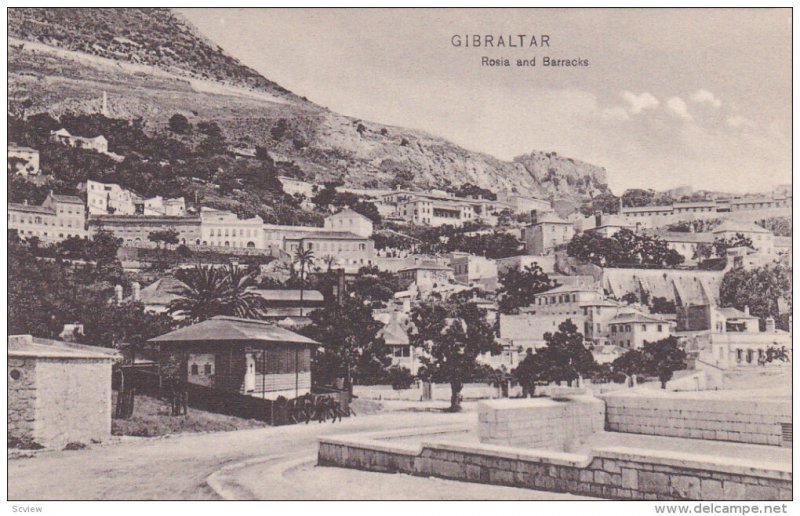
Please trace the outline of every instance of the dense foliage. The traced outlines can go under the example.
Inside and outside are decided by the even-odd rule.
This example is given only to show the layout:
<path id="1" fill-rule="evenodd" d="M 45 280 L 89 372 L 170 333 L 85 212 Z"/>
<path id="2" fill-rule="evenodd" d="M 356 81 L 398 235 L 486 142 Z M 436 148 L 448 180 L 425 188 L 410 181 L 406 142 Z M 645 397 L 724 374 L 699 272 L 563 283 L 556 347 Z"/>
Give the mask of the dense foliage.
<path id="1" fill-rule="evenodd" d="M 553 282 L 538 264 L 535 263 L 524 268 L 515 267 L 499 273 L 499 281 L 501 285 L 498 291 L 498 307 L 501 313 L 508 314 L 517 312 L 519 308 L 528 306 L 532 304 L 536 295 L 551 289 L 557 285 Z"/>
<path id="2" fill-rule="evenodd" d="M 576 234 L 567 246 L 567 254 L 582 261 L 605 267 L 673 268 L 683 263 L 684 257 L 674 249 L 670 249 L 665 241 L 655 237 L 637 234 L 627 229 L 622 229 L 611 237 L 607 238 L 595 232 L 587 232 Z"/>
<path id="3" fill-rule="evenodd" d="M 741 311 L 748 306 L 752 315 L 759 317 L 763 330 L 766 317 L 772 317 L 780 329 L 789 330 L 789 320 L 792 309 L 792 268 L 776 263 L 748 270 L 741 268 L 732 269 L 724 274 L 720 287 L 720 306 L 733 306 Z"/>

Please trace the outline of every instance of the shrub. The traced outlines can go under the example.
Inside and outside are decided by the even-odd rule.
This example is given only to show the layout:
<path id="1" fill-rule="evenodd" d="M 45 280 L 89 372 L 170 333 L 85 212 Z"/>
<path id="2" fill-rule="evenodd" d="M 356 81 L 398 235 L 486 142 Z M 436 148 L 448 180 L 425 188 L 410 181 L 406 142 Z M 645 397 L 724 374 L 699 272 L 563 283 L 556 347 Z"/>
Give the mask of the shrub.
<path id="1" fill-rule="evenodd" d="M 401 390 L 408 389 L 414 384 L 414 378 L 411 373 L 410 370 L 404 367 L 394 366 L 388 369 L 388 378 L 394 390 Z"/>

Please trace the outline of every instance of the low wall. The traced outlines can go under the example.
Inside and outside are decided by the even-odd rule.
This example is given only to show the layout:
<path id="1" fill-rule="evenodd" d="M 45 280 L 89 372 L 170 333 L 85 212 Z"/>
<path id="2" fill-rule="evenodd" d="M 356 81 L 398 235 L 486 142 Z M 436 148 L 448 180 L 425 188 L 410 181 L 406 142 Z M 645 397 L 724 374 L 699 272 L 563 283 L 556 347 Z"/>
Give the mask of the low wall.
<path id="1" fill-rule="evenodd" d="M 603 401 L 590 396 L 574 396 L 561 401 L 545 398 L 514 400 L 497 400 L 478 403 L 478 435 L 481 443 L 509 446 L 515 446 L 563 451 L 579 443 L 592 434 L 604 430 L 605 414 Z"/>
<path id="2" fill-rule="evenodd" d="M 716 397 L 706 392 L 703 397 L 673 393 L 648 395 L 619 393 L 605 394 L 607 430 L 619 432 L 737 442 L 778 446 L 791 446 L 791 431 L 788 432 L 789 440 L 783 438 L 784 424 L 790 428 L 792 423 L 791 400 L 745 399 L 733 399 L 720 396 Z"/>
<path id="3" fill-rule="evenodd" d="M 320 438 L 317 464 L 321 466 L 337 466 L 379 472 L 398 473 L 568 493 L 614 499 L 647 500 L 792 500 L 792 480 L 791 465 L 762 464 L 730 459 L 708 461 L 708 457 L 674 452 L 651 451 L 614 447 L 595 449 L 592 456 L 542 450 L 530 450 L 482 444 L 423 443 L 419 445 L 386 441 L 373 436 L 342 436 Z"/>
<path id="4" fill-rule="evenodd" d="M 391 385 L 355 385 L 353 393 L 360 398 L 375 400 L 388 400 L 421 401 L 423 389 L 415 386 L 409 389 L 394 390 Z M 478 399 L 492 399 L 502 397 L 499 388 L 483 383 L 465 384 L 461 392 L 463 400 Z M 450 384 L 432 384 L 432 399 L 439 401 L 449 401 L 451 394 Z M 510 395 L 521 394 L 521 388 L 517 387 L 511 390 Z"/>

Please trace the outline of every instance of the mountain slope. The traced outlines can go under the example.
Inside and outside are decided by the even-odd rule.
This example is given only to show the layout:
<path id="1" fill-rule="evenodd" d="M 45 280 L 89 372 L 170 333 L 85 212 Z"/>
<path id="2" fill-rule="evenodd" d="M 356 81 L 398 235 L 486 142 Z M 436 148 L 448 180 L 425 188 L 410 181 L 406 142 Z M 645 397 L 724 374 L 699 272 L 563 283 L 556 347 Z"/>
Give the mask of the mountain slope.
<path id="1" fill-rule="evenodd" d="M 374 187 L 404 186 L 426 188 L 471 183 L 494 190 L 512 189 L 532 195 L 578 200 L 607 190 L 605 169 L 550 153 L 535 152 L 508 162 L 480 153 L 469 151 L 445 140 L 420 131 L 381 125 L 337 114 L 293 94 L 244 65 L 207 40 L 179 16 L 166 9 L 9 9 L 9 110 L 31 113 L 46 111 L 57 116 L 66 112 L 100 112 L 103 92 L 108 96 L 108 116 L 128 119 L 143 118 L 149 131 L 163 130 L 172 114 L 181 113 L 194 122 L 205 120 L 217 121 L 230 143 L 243 147 L 263 146 L 279 161 L 294 162 L 296 175 L 315 181 L 339 180 L 351 185 Z"/>

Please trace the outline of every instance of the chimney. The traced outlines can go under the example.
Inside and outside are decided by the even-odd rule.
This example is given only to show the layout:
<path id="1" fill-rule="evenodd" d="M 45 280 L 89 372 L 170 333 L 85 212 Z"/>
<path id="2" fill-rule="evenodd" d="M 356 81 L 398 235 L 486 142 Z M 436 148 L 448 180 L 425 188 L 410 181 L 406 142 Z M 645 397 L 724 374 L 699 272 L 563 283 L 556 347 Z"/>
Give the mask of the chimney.
<path id="1" fill-rule="evenodd" d="M 121 304 L 123 300 L 123 287 L 120 285 L 116 285 L 114 288 L 115 295 L 115 299 L 118 304 Z"/>
<path id="2" fill-rule="evenodd" d="M 749 316 L 750 314 L 750 310 L 749 306 L 746 305 L 744 308 L 744 313 Z"/>
<path id="3" fill-rule="evenodd" d="M 141 291 L 140 283 L 136 282 L 132 282 L 132 298 L 134 302 L 139 302 L 140 300 L 140 289 Z"/>
<path id="4" fill-rule="evenodd" d="M 596 211 L 595 214 L 595 227 L 600 227 L 602 224 L 602 215 L 603 215 L 602 211 Z"/>
<path id="5" fill-rule="evenodd" d="M 766 326 L 766 332 L 769 333 L 775 333 L 776 331 L 776 324 L 774 318 L 770 317 L 768 317 L 765 322 Z"/>
<path id="6" fill-rule="evenodd" d="M 530 211 L 531 219 L 531 224 L 534 225 L 537 223 L 538 219 L 538 210 L 534 209 Z"/>

